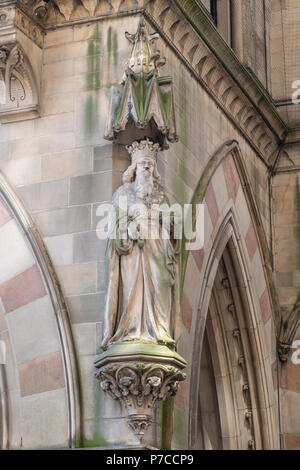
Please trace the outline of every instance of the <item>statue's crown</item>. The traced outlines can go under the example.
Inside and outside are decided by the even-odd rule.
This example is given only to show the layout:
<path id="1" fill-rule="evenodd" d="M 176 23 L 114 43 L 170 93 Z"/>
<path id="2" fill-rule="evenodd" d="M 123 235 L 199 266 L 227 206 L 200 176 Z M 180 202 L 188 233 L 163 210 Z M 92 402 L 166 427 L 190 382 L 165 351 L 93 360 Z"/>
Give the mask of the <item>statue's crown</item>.
<path id="1" fill-rule="evenodd" d="M 132 163 L 134 163 L 139 159 L 147 157 L 152 159 L 156 161 L 157 154 L 161 149 L 160 145 L 157 143 L 152 142 L 152 141 L 147 138 L 148 139 L 133 142 L 131 145 L 126 146 L 126 147 L 128 151 L 131 155 Z"/>

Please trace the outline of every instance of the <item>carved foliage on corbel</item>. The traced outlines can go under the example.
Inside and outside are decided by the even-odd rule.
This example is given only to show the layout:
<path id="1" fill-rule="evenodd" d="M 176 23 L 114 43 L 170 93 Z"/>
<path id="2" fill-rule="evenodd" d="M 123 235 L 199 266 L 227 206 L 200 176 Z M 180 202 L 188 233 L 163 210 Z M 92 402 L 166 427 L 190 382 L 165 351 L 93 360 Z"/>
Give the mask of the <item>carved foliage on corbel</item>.
<path id="1" fill-rule="evenodd" d="M 185 374 L 180 370 L 175 367 L 156 364 L 134 363 L 120 365 L 111 365 L 97 372 L 96 376 L 100 380 L 101 388 L 110 395 L 113 399 L 121 401 L 128 409 L 144 411 L 154 408 L 157 401 L 163 400 L 169 396 L 174 396 L 177 392 L 179 381 L 185 380 Z"/>
<path id="2" fill-rule="evenodd" d="M 295 339 L 297 332 L 300 327 L 300 300 L 298 300 L 292 309 L 289 313 L 283 316 L 286 318 L 282 318 L 281 324 L 281 328 L 278 343 L 278 353 L 279 357 L 282 362 L 286 362 L 292 350 L 293 343 Z"/>
<path id="3" fill-rule="evenodd" d="M 151 363 L 130 362 L 132 363 L 112 364 L 96 371 L 96 376 L 100 381 L 100 385 L 103 391 L 119 402 L 127 409 L 128 414 L 127 421 L 129 426 L 136 436 L 141 440 L 152 422 L 151 412 L 157 403 L 170 396 L 175 396 L 177 392 L 179 381 L 185 380 L 186 375 L 177 367 Z"/>
<path id="4" fill-rule="evenodd" d="M 19 44 L 8 44 L 4 45 L 0 45 L 0 113 L 22 109 L 33 108 L 37 106 L 37 94 L 35 82 L 32 70 L 29 62 L 24 52 Z"/>

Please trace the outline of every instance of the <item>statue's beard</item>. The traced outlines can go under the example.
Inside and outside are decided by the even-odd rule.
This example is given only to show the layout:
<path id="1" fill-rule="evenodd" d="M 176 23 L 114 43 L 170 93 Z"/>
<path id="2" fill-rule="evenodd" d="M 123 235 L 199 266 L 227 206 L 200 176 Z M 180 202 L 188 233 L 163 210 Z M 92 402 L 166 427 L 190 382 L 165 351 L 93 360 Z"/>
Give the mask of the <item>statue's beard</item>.
<path id="1" fill-rule="evenodd" d="M 151 199 L 150 198 L 153 192 L 154 184 L 152 175 L 140 175 L 136 177 L 135 184 L 135 192 L 137 196 L 138 197 L 145 200 Z"/>

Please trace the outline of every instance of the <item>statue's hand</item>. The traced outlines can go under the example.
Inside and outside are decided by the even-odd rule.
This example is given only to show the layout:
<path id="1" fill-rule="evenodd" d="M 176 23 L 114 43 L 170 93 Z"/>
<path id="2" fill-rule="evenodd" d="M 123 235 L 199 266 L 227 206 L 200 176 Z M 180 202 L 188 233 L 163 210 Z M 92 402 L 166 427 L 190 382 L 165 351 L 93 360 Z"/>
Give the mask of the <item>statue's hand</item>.
<path id="1" fill-rule="evenodd" d="M 133 243 L 132 241 L 127 239 L 127 240 L 118 239 L 117 241 L 116 239 L 116 250 L 118 253 L 118 254 L 122 256 L 127 255 L 129 254 L 132 248 Z"/>
<path id="2" fill-rule="evenodd" d="M 137 240 L 140 238 L 139 225 L 138 226 L 135 222 L 131 222 L 128 226 L 128 235 L 131 240 Z"/>

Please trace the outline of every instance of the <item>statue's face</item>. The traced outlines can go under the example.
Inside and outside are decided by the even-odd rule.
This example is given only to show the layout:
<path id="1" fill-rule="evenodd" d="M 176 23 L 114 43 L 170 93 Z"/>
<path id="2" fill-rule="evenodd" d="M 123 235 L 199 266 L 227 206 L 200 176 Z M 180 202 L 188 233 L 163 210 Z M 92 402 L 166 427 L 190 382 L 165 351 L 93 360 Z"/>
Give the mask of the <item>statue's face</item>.
<path id="1" fill-rule="evenodd" d="M 145 156 L 137 161 L 136 177 L 138 178 L 141 176 L 144 178 L 149 179 L 153 177 L 154 165 L 154 160 L 150 158 Z"/>

